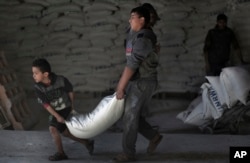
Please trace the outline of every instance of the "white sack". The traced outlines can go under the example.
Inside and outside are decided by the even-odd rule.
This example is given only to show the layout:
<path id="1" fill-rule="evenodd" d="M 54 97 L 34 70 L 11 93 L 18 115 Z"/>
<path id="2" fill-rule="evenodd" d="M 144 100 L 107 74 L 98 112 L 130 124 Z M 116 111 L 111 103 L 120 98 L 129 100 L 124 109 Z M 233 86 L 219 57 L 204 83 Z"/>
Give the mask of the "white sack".
<path id="1" fill-rule="evenodd" d="M 226 93 L 222 87 L 222 85 L 220 81 L 220 77 L 218 76 L 206 76 L 206 78 L 212 86 L 212 87 L 216 92 L 218 96 L 218 98 L 220 102 L 222 105 L 226 104 L 226 95 L 227 97 Z"/>
<path id="2" fill-rule="evenodd" d="M 184 123 L 186 119 L 189 115 L 202 101 L 202 97 L 200 96 L 199 96 L 193 100 L 188 106 L 186 110 L 179 113 L 176 117 L 178 119 L 182 120 Z"/>
<path id="3" fill-rule="evenodd" d="M 245 105 L 246 105 L 247 99 L 250 89 L 250 82 L 249 84 L 250 78 L 250 74 L 246 69 L 239 67 L 225 67 L 227 68 L 223 68 L 221 73 L 220 76 L 220 80 L 224 88 L 227 93 L 227 97 L 226 100 L 229 108 L 236 104 L 237 100 L 238 100 L 244 104 Z"/>
<path id="4" fill-rule="evenodd" d="M 203 124 L 208 122 L 210 120 L 208 119 L 204 119 L 203 110 L 203 103 L 201 100 L 196 107 L 194 109 L 188 116 L 184 122 L 184 123 L 193 125 L 198 126 L 202 126 Z"/>
<path id="5" fill-rule="evenodd" d="M 124 99 L 120 100 L 119 101 L 116 97 L 114 93 L 113 95 L 107 96 L 103 98 L 92 112 L 88 114 L 78 114 L 70 116 L 65 123 L 66 123 L 67 126 L 72 135 L 79 138 L 90 138 L 95 136 L 103 132 L 110 127 L 122 116 L 124 109 Z"/>
<path id="6" fill-rule="evenodd" d="M 202 92 L 203 107 L 203 111 L 204 119 L 209 119 L 214 118 L 212 119 L 217 119 L 222 116 L 224 109 L 219 100 L 218 96 L 216 92 L 209 83 L 204 83 L 201 87 L 203 91 Z"/>

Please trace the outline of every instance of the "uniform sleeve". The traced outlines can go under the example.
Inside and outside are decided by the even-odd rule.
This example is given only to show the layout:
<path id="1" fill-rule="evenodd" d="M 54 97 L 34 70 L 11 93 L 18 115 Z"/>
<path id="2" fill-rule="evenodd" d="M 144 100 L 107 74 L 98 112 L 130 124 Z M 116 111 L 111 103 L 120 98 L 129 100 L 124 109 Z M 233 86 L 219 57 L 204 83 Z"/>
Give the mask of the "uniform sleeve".
<path id="1" fill-rule="evenodd" d="M 69 80 L 68 79 L 64 77 L 65 91 L 69 93 L 69 92 L 73 92 L 73 87 Z"/>
<path id="2" fill-rule="evenodd" d="M 131 56 L 127 58 L 127 66 L 134 70 L 136 70 L 147 56 L 153 49 L 152 43 L 150 39 L 144 37 L 136 39 L 135 43 L 134 43 L 132 52 Z"/>

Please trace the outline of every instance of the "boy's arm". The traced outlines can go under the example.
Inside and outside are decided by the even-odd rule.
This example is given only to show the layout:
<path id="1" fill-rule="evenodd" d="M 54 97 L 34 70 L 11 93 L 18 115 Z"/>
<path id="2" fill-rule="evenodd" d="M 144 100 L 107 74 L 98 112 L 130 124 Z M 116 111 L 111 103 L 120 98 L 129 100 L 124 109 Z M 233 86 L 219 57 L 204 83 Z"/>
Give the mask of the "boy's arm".
<path id="1" fill-rule="evenodd" d="M 124 98 L 125 93 L 125 89 L 129 81 L 135 72 L 139 67 L 140 65 L 150 52 L 153 51 L 153 48 L 151 40 L 145 37 L 137 37 L 137 39 L 133 46 L 133 51 L 131 55 L 132 56 L 127 57 L 127 63 L 125 68 L 119 81 L 116 91 L 116 97 L 117 99 L 121 99 Z M 141 36 L 143 36 L 142 34 Z"/>
<path id="2" fill-rule="evenodd" d="M 129 81 L 133 75 L 134 74 L 134 70 L 127 66 L 124 69 L 124 70 L 118 84 L 116 91 L 116 97 L 117 99 L 121 99 L 124 98 L 125 90 L 126 87 Z"/>
<path id="3" fill-rule="evenodd" d="M 44 108 L 53 116 L 57 119 L 57 121 L 61 123 L 65 123 L 65 122 L 64 118 L 57 113 L 49 104 L 43 104 Z"/>
<path id="4" fill-rule="evenodd" d="M 45 94 L 41 92 L 38 86 L 35 86 L 35 93 L 38 99 L 38 103 L 40 103 L 50 114 L 56 118 L 58 122 L 64 123 L 64 118 L 59 115 L 51 106 L 49 103 L 49 101 L 47 99 Z"/>

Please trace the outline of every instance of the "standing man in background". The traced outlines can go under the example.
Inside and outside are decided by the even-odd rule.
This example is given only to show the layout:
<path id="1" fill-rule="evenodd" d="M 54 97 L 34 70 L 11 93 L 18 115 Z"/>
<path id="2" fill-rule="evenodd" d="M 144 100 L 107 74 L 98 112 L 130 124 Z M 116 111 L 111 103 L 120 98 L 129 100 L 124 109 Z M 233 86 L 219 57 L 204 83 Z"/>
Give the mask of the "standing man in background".
<path id="1" fill-rule="evenodd" d="M 205 64 L 206 75 L 213 76 L 219 76 L 222 69 L 223 68 L 229 66 L 231 45 L 232 46 L 233 44 L 233 46 L 236 51 L 241 63 L 244 63 L 241 52 L 239 44 L 236 38 L 234 33 L 231 28 L 227 27 L 227 23 L 228 17 L 224 14 L 219 14 L 217 17 L 217 23 L 215 27 L 215 28 L 209 30 L 206 37 L 205 42 L 204 48 Z"/>

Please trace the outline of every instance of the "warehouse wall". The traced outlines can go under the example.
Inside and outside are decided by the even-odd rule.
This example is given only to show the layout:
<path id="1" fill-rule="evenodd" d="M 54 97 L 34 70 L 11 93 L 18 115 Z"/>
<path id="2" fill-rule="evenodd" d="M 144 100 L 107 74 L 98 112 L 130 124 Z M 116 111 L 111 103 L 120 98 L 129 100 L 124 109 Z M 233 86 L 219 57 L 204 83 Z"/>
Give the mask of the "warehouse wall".
<path id="1" fill-rule="evenodd" d="M 69 78 L 73 84 L 76 92 L 101 92 L 115 88 L 120 75 L 124 66 L 125 55 L 123 46 L 130 10 L 140 3 L 149 2 L 154 5 L 158 12 L 161 19 L 154 28 L 161 46 L 159 73 L 159 85 L 158 92 L 197 92 L 200 86 L 204 81 L 204 62 L 202 52 L 203 44 L 207 31 L 215 25 L 216 17 L 218 13 L 225 12 L 229 18 L 229 26 L 234 29 L 241 45 L 244 58 L 249 61 L 248 51 L 250 47 L 250 33 L 248 11 L 250 8 L 250 0 L 208 0 L 204 1 L 188 0 L 94 0 L 0 0 L 0 49 L 5 51 L 6 56 L 10 64 L 15 70 L 25 90 L 33 90 L 31 67 L 32 60 L 37 57 L 46 57 L 52 65 L 52 70 L 58 74 L 62 74 Z"/>

